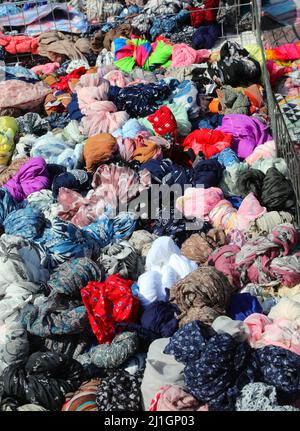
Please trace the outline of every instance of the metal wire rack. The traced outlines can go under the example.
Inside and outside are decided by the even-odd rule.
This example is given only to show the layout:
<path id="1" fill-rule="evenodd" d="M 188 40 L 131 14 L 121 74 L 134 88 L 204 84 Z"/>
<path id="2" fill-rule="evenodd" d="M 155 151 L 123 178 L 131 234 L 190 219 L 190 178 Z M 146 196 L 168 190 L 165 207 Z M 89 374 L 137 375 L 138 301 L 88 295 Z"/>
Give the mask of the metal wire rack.
<path id="1" fill-rule="evenodd" d="M 44 31 L 42 25 L 43 18 L 45 17 L 43 13 L 46 6 L 49 11 L 47 15 L 53 19 L 53 26 L 56 31 L 60 29 L 55 25 L 58 19 L 65 15 L 66 27 L 67 25 L 71 33 L 72 31 L 69 2 L 65 0 L 35 0 L 33 1 L 19 0 L 11 2 L 3 2 L 1 6 L 3 10 L 7 9 L 6 15 L 8 24 L 5 27 L 7 33 L 12 33 L 17 32 L 18 35 L 25 35 L 27 26 L 28 24 L 26 18 L 25 9 L 26 5 L 29 11 L 31 9 L 32 15 L 36 15 L 36 19 L 34 22 L 38 24 L 41 33 Z M 14 19 L 14 15 L 9 14 L 9 8 L 13 5 L 20 10 L 19 14 L 18 23 Z M 61 7 L 61 10 L 56 10 L 57 5 Z"/>
<path id="2" fill-rule="evenodd" d="M 262 51 L 264 60 L 263 67 L 265 85 L 265 89 L 267 94 L 268 106 L 268 110 L 274 139 L 276 143 L 279 157 L 284 158 L 287 164 L 289 176 L 294 188 L 296 199 L 296 221 L 300 226 L 300 159 L 295 149 L 295 144 L 300 144 L 292 139 L 280 108 L 276 100 L 269 78 L 266 66 L 266 58 L 264 48 L 264 43 L 266 43 L 268 48 L 279 46 L 286 43 L 294 43 L 300 41 L 300 25 L 294 26 L 287 26 L 261 33 L 260 42 L 262 46 Z"/>

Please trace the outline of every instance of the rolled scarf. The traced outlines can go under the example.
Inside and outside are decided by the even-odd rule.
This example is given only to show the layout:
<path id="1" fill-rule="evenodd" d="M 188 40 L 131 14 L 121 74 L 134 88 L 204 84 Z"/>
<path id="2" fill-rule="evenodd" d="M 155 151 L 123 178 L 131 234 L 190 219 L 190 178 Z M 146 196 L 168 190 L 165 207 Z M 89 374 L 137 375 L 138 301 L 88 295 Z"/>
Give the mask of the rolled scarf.
<path id="1" fill-rule="evenodd" d="M 61 219 L 70 221 L 75 225 L 81 228 L 88 225 L 96 220 L 98 216 L 102 214 L 104 210 L 104 204 L 101 205 L 101 200 L 98 206 L 98 199 L 84 198 L 83 199 L 82 195 L 72 190 L 62 187 L 60 187 L 58 194 L 58 199 L 59 205 L 57 214 Z"/>
<path id="2" fill-rule="evenodd" d="M 279 172 L 275 167 L 271 167 L 267 172 L 263 182 L 261 193 L 261 201 L 264 206 L 266 206 L 269 211 L 282 211 L 289 210 L 294 208 L 296 203 L 294 190 L 291 181 L 285 178 L 285 176 Z"/>
<path id="3" fill-rule="evenodd" d="M 298 252 L 290 256 L 286 256 L 273 259 L 270 266 L 270 270 L 275 277 L 280 277 L 281 281 L 284 285 L 292 287 L 296 285 L 300 282 L 300 253 Z"/>
<path id="4" fill-rule="evenodd" d="M 261 206 L 259 202 L 251 191 L 243 200 L 237 211 L 237 218 L 235 224 L 235 228 L 236 228 L 242 231 L 248 231 L 249 225 L 252 221 L 262 216 L 266 213 L 266 208 Z"/>
<path id="5" fill-rule="evenodd" d="M 0 188 L 0 225 L 2 230 L 3 228 L 3 223 L 5 219 L 6 219 L 10 212 L 12 212 L 18 209 L 19 207 L 18 203 L 14 200 L 10 193 L 5 189 L 4 188 Z"/>
<path id="6" fill-rule="evenodd" d="M 83 134 L 90 137 L 102 133 L 112 133 L 124 125 L 129 118 L 128 114 L 124 111 L 118 111 L 114 103 L 107 101 L 100 101 L 97 105 L 97 110 L 90 114 L 83 117 L 81 121 L 81 130 Z"/>
<path id="7" fill-rule="evenodd" d="M 2 376 L 3 380 L 3 391 L 4 395 L 17 399 L 24 403 L 32 403 L 37 404 L 47 409 L 56 411 L 60 410 L 64 402 L 66 394 L 71 391 L 75 391 L 80 385 L 82 377 L 82 368 L 79 363 L 66 355 L 59 355 L 54 352 L 36 352 L 30 356 L 25 366 L 21 367 L 14 364 L 6 368 Z"/>
<path id="8" fill-rule="evenodd" d="M 86 257 L 81 258 L 76 258 L 61 264 L 52 272 L 50 278 L 47 283 L 51 290 L 51 292 L 60 293 L 73 297 L 80 298 L 80 290 L 87 285 L 88 282 L 96 280 L 100 281 L 104 279 L 103 268 L 98 264 Z"/>
<path id="9" fill-rule="evenodd" d="M 214 45 L 216 41 L 221 34 L 220 26 L 216 23 L 212 23 L 208 25 L 202 25 L 194 32 L 192 40 L 193 44 L 196 49 L 211 49 Z M 212 12 L 210 11 L 205 11 L 208 12 Z"/>
<path id="10" fill-rule="evenodd" d="M 133 118 L 131 118 L 119 129 L 114 132 L 113 131 L 113 136 L 117 138 L 117 137 L 121 136 L 124 138 L 135 138 L 138 133 L 143 130 L 143 128 L 137 120 Z"/>
<path id="11" fill-rule="evenodd" d="M 223 169 L 221 164 L 216 160 L 208 159 L 210 160 L 206 160 L 200 161 L 193 166 L 193 181 L 194 185 L 202 185 L 205 187 L 203 188 L 217 187 L 222 179 L 222 173 Z"/>
<path id="12" fill-rule="evenodd" d="M 176 44 L 173 46 L 171 67 L 181 67 L 188 66 L 193 64 L 197 64 L 208 59 L 210 55 L 210 51 L 206 50 L 207 49 L 196 50 L 192 48 L 184 43 Z"/>
<path id="13" fill-rule="evenodd" d="M 175 142 L 177 142 L 177 123 L 175 118 L 171 110 L 166 106 L 162 106 L 151 115 L 147 118 L 151 123 L 156 134 L 163 136 L 165 135 L 172 134 Z"/>
<path id="14" fill-rule="evenodd" d="M 263 160 L 272 158 L 277 156 L 276 146 L 274 140 L 270 140 L 262 144 L 257 146 L 252 153 L 245 160 L 251 167 L 255 161 L 259 160 Z"/>
<path id="15" fill-rule="evenodd" d="M 277 304 L 272 307 L 268 315 L 269 318 L 273 320 L 288 319 L 295 321 L 298 323 L 300 318 L 300 300 L 299 293 L 295 293 L 292 297 L 285 297 L 281 298 Z"/>
<path id="16" fill-rule="evenodd" d="M 15 119 L 7 116 L 2 116 L 4 117 L 0 117 L 0 166 L 6 166 L 8 165 L 14 150 L 15 144 L 14 140 L 15 136 L 18 131 L 18 125 Z M 6 99 L 10 101 L 10 98 Z M 14 79 L 14 83 L 16 82 Z"/>
<path id="17" fill-rule="evenodd" d="M 120 136 L 116 138 L 118 147 L 118 151 L 121 159 L 127 161 L 131 160 L 135 149 L 135 143 L 134 139 L 130 138 L 123 138 Z"/>
<path id="18" fill-rule="evenodd" d="M 65 166 L 68 169 L 74 169 L 78 167 L 82 160 L 82 150 L 83 144 L 77 142 L 82 140 L 82 136 L 75 135 L 74 139 L 64 137 L 63 132 L 55 134 L 49 131 L 48 133 L 34 140 L 32 148 L 30 152 L 31 156 L 36 157 L 42 157 L 48 164 L 57 164 Z"/>
<path id="19" fill-rule="evenodd" d="M 82 352 L 87 348 L 89 343 L 86 338 L 85 334 L 80 334 L 76 335 L 70 334 L 72 335 L 61 337 L 45 338 L 42 344 L 46 349 L 51 351 L 55 351 L 60 354 L 65 354 L 72 355 L 74 359 L 78 360 Z"/>
<path id="20" fill-rule="evenodd" d="M 267 346 L 254 350 L 252 356 L 252 360 L 255 367 L 257 380 L 266 384 L 275 386 L 277 390 L 278 400 L 281 405 L 285 403 L 290 403 L 299 399 L 300 387 L 299 367 L 300 365 L 300 356 L 283 348 L 275 346 Z"/>
<path id="21" fill-rule="evenodd" d="M 41 157 L 33 157 L 21 167 L 19 171 L 5 184 L 2 186 L 7 189 L 17 202 L 19 202 L 23 200 L 32 193 L 40 190 L 49 188 L 50 185 L 49 180 L 49 176 L 45 160 Z"/>
<path id="22" fill-rule="evenodd" d="M 221 230 L 215 229 L 211 229 L 207 234 L 203 233 L 199 234 L 193 234 L 182 244 L 181 251 L 182 255 L 200 264 L 205 264 L 207 261 L 210 255 L 216 247 L 219 247 L 225 244 L 225 233 Z"/>
<path id="23" fill-rule="evenodd" d="M 51 220 L 57 216 L 57 212 L 56 210 L 58 206 L 58 205 L 54 200 L 53 194 L 50 189 L 49 191 L 45 189 L 40 191 L 32 193 L 27 197 L 26 202 L 27 200 L 27 205 L 34 209 L 41 210 L 47 219 Z"/>
<path id="24" fill-rule="evenodd" d="M 66 394 L 66 398 L 65 402 L 62 407 L 61 411 L 98 411 L 96 403 L 96 395 L 98 387 L 102 381 L 96 378 L 89 381 L 82 383 L 76 392 Z"/>
<path id="25" fill-rule="evenodd" d="M 46 253 L 48 257 L 47 265 L 53 269 L 62 263 L 73 258 L 85 257 L 92 258 L 96 258 L 100 252 L 100 248 L 97 242 L 88 232 L 84 232 L 72 224 L 64 221 L 58 218 L 51 219 L 51 225 L 45 229 L 42 237 L 36 240 L 40 246 Z"/>
<path id="26" fill-rule="evenodd" d="M 131 375 L 124 370 L 116 370 L 113 374 L 101 380 L 101 384 L 98 388 L 96 401 L 99 411 L 137 411 L 141 410 L 141 403 L 140 388 L 142 379 L 141 378 L 141 373 L 139 372 L 134 375 Z"/>
<path id="27" fill-rule="evenodd" d="M 127 86 L 130 79 L 126 78 L 124 74 L 121 71 L 117 70 L 113 70 L 105 74 L 103 78 L 109 81 L 110 85 L 118 86 L 119 87 L 123 88 Z"/>
<path id="28" fill-rule="evenodd" d="M 168 386 L 162 387 L 160 391 L 156 394 L 151 403 L 149 411 L 208 411 L 208 406 L 202 404 L 194 397 L 188 393 L 178 385 Z"/>
<path id="29" fill-rule="evenodd" d="M 107 161 L 111 159 L 117 147 L 115 138 L 111 135 L 106 133 L 102 133 L 88 138 L 84 146 L 83 152 L 83 156 L 85 161 L 87 170 L 91 172 L 95 171 L 100 164 Z"/>
<path id="30" fill-rule="evenodd" d="M 157 239 L 157 235 L 151 233 L 145 230 L 136 230 L 138 231 L 134 231 L 128 241 L 141 256 L 146 257 L 148 252 L 151 247 L 151 246 L 155 239 Z"/>
<path id="31" fill-rule="evenodd" d="M 235 259 L 236 255 L 240 250 L 239 246 L 233 245 L 224 245 L 218 249 L 214 250 L 210 256 L 209 255 L 208 264 L 215 267 L 219 271 L 223 273 L 231 284 L 237 288 L 240 288 L 240 274 L 238 269 L 235 265 Z"/>
<path id="32" fill-rule="evenodd" d="M 265 213 L 260 216 L 254 220 L 250 221 L 247 232 L 246 231 L 246 236 L 248 240 L 254 239 L 261 235 L 266 235 L 272 232 L 272 231 L 277 225 L 282 224 L 288 223 L 293 224 L 293 217 L 290 213 L 282 211 L 278 212 L 279 211 L 271 211 L 266 213 Z"/>
<path id="33" fill-rule="evenodd" d="M 252 168 L 260 170 L 265 174 L 266 174 L 269 169 L 273 167 L 275 168 L 282 174 L 286 177 L 288 177 L 288 169 L 286 161 L 282 158 L 277 158 L 273 157 L 275 158 L 264 159 L 260 159 L 256 161 L 252 164 Z"/>
<path id="34" fill-rule="evenodd" d="M 191 261 L 180 254 L 180 250 L 171 238 L 166 236 L 162 236 L 153 242 L 146 258 L 146 266 L 147 271 L 140 276 L 137 282 L 139 288 L 138 297 L 144 307 L 157 300 L 166 301 L 167 295 L 167 289 L 170 289 L 173 283 L 179 279 L 183 278 L 197 267 L 196 263 Z"/>
<path id="35" fill-rule="evenodd" d="M 116 335 L 111 344 L 103 344 L 93 347 L 92 348 L 89 353 L 91 356 L 91 362 L 98 367 L 107 369 L 118 368 L 124 363 L 132 356 L 138 352 L 139 344 L 139 340 L 138 335 L 134 332 L 123 332 L 123 333 Z"/>
<path id="36" fill-rule="evenodd" d="M 125 241 L 121 241 L 115 244 L 111 244 L 103 248 L 99 257 L 98 261 L 104 269 L 106 276 L 115 274 L 119 274 L 125 278 L 129 278 L 135 281 L 144 271 L 144 266 L 141 257 L 138 255 L 133 246 L 131 246 L 129 242 Z"/>
<path id="37" fill-rule="evenodd" d="M 199 152 L 203 152 L 207 159 L 219 153 L 223 150 L 230 147 L 232 139 L 232 134 L 224 133 L 217 130 L 207 129 L 202 129 L 196 130 L 189 134 L 185 139 L 182 144 L 182 145 L 185 150 L 192 149 L 196 157 Z"/>
<path id="38" fill-rule="evenodd" d="M 115 60 L 114 62 L 116 66 L 125 72 L 130 73 L 133 69 L 135 65 L 142 68 L 147 68 L 150 54 L 152 49 L 150 42 L 139 37 L 132 36 L 130 40 L 123 37 L 114 38 L 112 49 L 115 55 Z"/>
<path id="39" fill-rule="evenodd" d="M 178 165 L 174 163 L 169 159 L 165 159 L 161 160 L 152 160 L 142 164 L 139 169 L 147 169 L 151 175 L 152 183 L 157 184 L 167 184 L 171 186 L 175 183 L 180 185 L 184 191 L 184 185 L 191 184 L 192 180 L 190 170 L 187 168 Z"/>
<path id="40" fill-rule="evenodd" d="M 254 117 L 248 117 L 247 115 L 239 114 L 228 114 L 223 117 L 221 126 L 215 129 L 224 133 L 232 135 L 232 148 L 237 154 L 239 158 L 245 159 L 252 153 L 256 146 L 261 145 L 272 139 L 271 135 L 269 133 L 268 126 L 258 119 Z"/>
<path id="41" fill-rule="evenodd" d="M 173 285 L 170 292 L 170 301 L 178 305 L 181 313 L 178 317 L 180 327 L 194 320 L 199 320 L 206 323 L 211 324 L 216 317 L 225 313 L 226 308 L 231 294 L 234 289 L 229 283 L 227 279 L 222 273 L 211 267 L 200 267 L 189 274 L 184 278 Z"/>
<path id="42" fill-rule="evenodd" d="M 85 116 L 81 121 L 81 128 L 85 136 L 92 136 L 101 133 L 111 133 L 123 126 L 129 118 L 126 112 L 118 112 L 116 111 L 123 111 L 117 108 L 112 102 L 108 101 L 109 82 L 106 80 L 101 78 L 99 74 L 89 74 L 82 77 L 76 87 L 76 92 L 78 96 L 78 103 L 80 110 Z"/>
<path id="43" fill-rule="evenodd" d="M 280 405 L 278 404 L 276 387 L 275 386 L 260 382 L 255 382 L 247 384 L 243 387 L 240 394 L 237 398 L 235 407 L 236 411 L 299 411 L 299 409 L 290 405 Z"/>
<path id="44" fill-rule="evenodd" d="M 43 213 L 39 210 L 34 209 L 30 207 L 26 207 L 12 212 L 8 215 L 4 221 L 4 225 L 5 233 L 11 235 L 18 235 L 29 240 L 33 240 L 42 236 L 44 229 L 46 225 L 46 221 Z"/>
<path id="45" fill-rule="evenodd" d="M 155 301 L 147 306 L 144 310 L 140 320 L 142 327 L 150 331 L 154 334 L 156 338 L 171 337 L 178 328 L 178 321 L 175 314 L 179 312 L 177 306 L 168 302 L 160 301 Z"/>
<path id="46" fill-rule="evenodd" d="M 80 289 L 90 281 L 97 279 L 101 280 L 103 274 L 100 267 L 90 259 L 84 258 L 79 259 L 74 259 L 59 266 L 52 272 L 46 290 L 47 296 L 39 296 L 32 302 L 23 307 L 21 315 L 21 321 L 23 325 L 29 333 L 39 337 L 46 338 L 45 345 L 49 350 L 54 350 L 58 353 L 68 354 L 70 356 L 75 355 L 76 350 L 82 349 L 82 342 L 79 338 L 71 337 L 75 334 L 80 334 L 87 330 L 88 319 L 86 310 L 81 301 Z M 49 339 L 56 336 L 56 341 L 49 343 Z M 83 348 L 87 345 L 83 343 Z"/>
<path id="47" fill-rule="evenodd" d="M 50 91 L 49 86 L 42 82 L 38 82 L 32 83 L 26 82 L 19 79 L 12 80 L 6 80 L 1 83 L 1 90 L 3 98 L 0 103 L 0 110 L 5 111 L 9 110 L 10 112 L 12 109 L 12 115 L 17 117 L 21 115 L 25 111 L 33 112 L 40 109 L 44 100 L 46 96 Z"/>
<path id="48" fill-rule="evenodd" d="M 205 263 L 212 251 L 212 249 L 206 240 L 199 234 L 192 234 L 183 244 L 181 250 L 182 254 L 187 257 L 199 263 Z"/>
<path id="49" fill-rule="evenodd" d="M 176 384 L 184 388 L 184 378 L 183 373 L 184 365 L 177 361 L 173 354 L 168 352 L 164 353 L 165 348 L 169 342 L 169 338 L 161 338 L 154 341 L 150 344 L 147 356 L 146 366 L 141 387 L 141 391 L 145 410 L 149 410 L 152 400 L 156 393 L 160 390 L 161 386 L 166 386 Z"/>
<path id="50" fill-rule="evenodd" d="M 111 207 L 112 211 L 119 211 L 119 203 L 126 204 L 126 209 L 129 202 L 141 192 L 149 187 L 151 183 L 150 173 L 146 169 L 142 170 L 138 173 L 129 168 L 120 166 L 113 164 L 108 165 L 101 165 L 96 171 L 93 177 L 92 184 L 93 189 L 84 199 L 80 194 L 65 188 L 60 188 L 59 193 L 58 200 L 62 207 L 58 217 L 69 220 L 77 226 L 82 227 L 87 225 L 93 222 L 103 214 L 104 210 L 107 205 Z"/>
<path id="51" fill-rule="evenodd" d="M 253 348 L 260 348 L 269 345 L 274 345 L 286 349 L 299 355 L 300 353 L 300 338 L 298 328 L 299 324 L 295 321 L 289 318 L 280 318 L 272 320 L 262 314 L 254 313 L 248 316 L 244 321 L 244 325 L 246 325 L 248 334 L 248 341 Z"/>
<path id="52" fill-rule="evenodd" d="M 188 80 L 183 80 L 173 91 L 169 99 L 170 103 L 174 103 L 184 107 L 187 111 L 190 119 L 197 118 L 200 112 L 200 109 L 197 103 L 197 97 L 198 91 L 196 85 L 192 81 Z"/>
<path id="53" fill-rule="evenodd" d="M 96 104 L 100 101 L 108 100 L 108 93 L 110 85 L 109 81 L 106 80 L 101 77 L 100 73 L 92 73 L 86 74 L 80 77 L 79 81 L 76 86 L 75 90 L 78 96 L 79 106 L 84 115 L 88 115 L 90 113 L 95 110 L 93 105 Z"/>
<path id="54" fill-rule="evenodd" d="M 33 134 L 37 136 L 41 136 L 51 130 L 50 123 L 46 120 L 48 119 L 41 118 L 41 116 L 37 113 L 31 112 L 29 112 L 24 115 L 16 119 L 17 122 L 19 127 L 19 131 L 20 135 Z"/>
<path id="55" fill-rule="evenodd" d="M 112 204 L 114 200 L 109 199 L 111 193 L 113 193 L 114 199 L 118 198 L 122 202 L 128 202 L 131 198 L 135 196 L 144 189 L 149 187 L 151 183 L 149 172 L 146 170 L 141 170 L 138 174 L 133 170 L 129 168 L 111 164 L 112 165 L 103 165 L 98 168 L 93 177 L 92 186 L 95 190 L 95 194 L 99 195 L 104 192 L 104 189 L 108 190 L 105 194 L 110 204 Z"/>
<path id="56" fill-rule="evenodd" d="M 145 138 L 142 145 L 135 149 L 132 155 L 132 159 L 137 161 L 142 164 L 143 163 L 148 162 L 146 161 L 156 159 L 160 159 L 164 156 L 162 156 L 162 152 L 159 146 L 154 142 L 150 139 L 146 140 Z"/>
<path id="57" fill-rule="evenodd" d="M 223 196 L 222 189 L 211 187 L 207 189 L 199 188 L 187 188 L 183 197 L 177 198 L 176 203 L 176 208 L 181 212 L 187 217 L 196 217 L 202 219 L 208 216 L 211 210 L 222 200 Z"/>
<path id="58" fill-rule="evenodd" d="M 237 211 L 228 200 L 222 199 L 209 211 L 208 218 L 213 227 L 219 229 L 223 229 L 227 235 L 235 226 L 237 218 Z"/>
<path id="59" fill-rule="evenodd" d="M 6 367 L 12 364 L 22 366 L 27 360 L 29 353 L 29 345 L 28 336 L 26 331 L 19 322 L 13 322 L 9 323 L 0 325 L 0 370 L 1 374 Z"/>
<path id="60" fill-rule="evenodd" d="M 227 308 L 227 312 L 228 316 L 234 320 L 238 320 L 242 321 L 246 319 L 250 315 L 254 313 L 262 313 L 262 308 L 257 298 L 249 293 L 234 293 L 231 297 Z"/>
<path id="61" fill-rule="evenodd" d="M 223 167 L 227 168 L 227 167 L 237 163 L 240 163 L 240 161 L 238 157 L 234 151 L 230 148 L 226 148 L 217 154 L 211 157 L 211 159 L 216 159 Z"/>
<path id="62" fill-rule="evenodd" d="M 165 103 L 165 107 L 166 105 L 172 112 L 176 120 L 178 128 L 178 136 L 183 137 L 185 137 L 191 132 L 192 126 L 188 118 L 188 115 L 186 109 L 180 105 L 176 105 L 175 103 Z M 147 118 L 139 118 L 138 122 L 148 130 L 154 133 L 154 130 L 151 123 L 149 122 Z M 154 109 L 153 113 L 156 110 Z"/>
<path id="63" fill-rule="evenodd" d="M 39 296 L 31 303 L 27 303 L 23 308 L 21 314 L 21 319 L 22 324 L 30 334 L 49 340 L 51 337 L 55 336 L 59 337 L 83 333 L 87 327 L 87 314 L 85 308 L 80 301 L 75 299 L 70 296 L 54 292 L 48 296 Z M 54 348 L 55 344 L 49 346 L 49 343 L 45 342 L 45 347 Z"/>
<path id="64" fill-rule="evenodd" d="M 239 342 L 228 334 L 216 334 L 213 329 L 194 321 L 179 329 L 173 336 L 163 352 L 174 355 L 176 359 L 184 364 L 184 380 L 187 391 L 203 403 L 207 403 L 209 410 L 233 410 L 235 401 L 236 394 L 238 393 L 236 385 L 240 377 L 249 366 L 251 358 L 251 349 L 247 342 Z M 193 350 L 189 347 L 193 345 Z"/>
<path id="65" fill-rule="evenodd" d="M 84 227 L 82 230 L 85 235 L 94 239 L 102 248 L 107 245 L 111 242 L 117 242 L 123 239 L 127 239 L 132 234 L 136 227 L 137 222 L 135 213 L 124 212 L 120 212 L 116 217 L 112 218 L 104 214 L 98 218 L 96 222 Z"/>
<path id="66" fill-rule="evenodd" d="M 119 322 L 136 322 L 139 306 L 139 301 L 133 294 L 131 288 L 133 281 L 125 279 L 118 275 L 110 275 L 104 283 L 96 282 L 90 282 L 81 291 L 82 300 L 87 310 L 90 323 L 93 331 L 99 343 L 109 343 L 115 338 L 115 324 Z"/>
<path id="67" fill-rule="evenodd" d="M 238 179 L 240 175 L 242 175 L 249 170 L 249 166 L 245 163 L 233 163 L 226 167 L 226 168 L 223 172 L 223 178 L 221 182 L 220 181 L 220 186 L 224 192 L 228 192 L 237 195 L 241 196 L 241 192 L 238 186 Z"/>
<path id="68" fill-rule="evenodd" d="M 245 197 L 251 191 L 257 199 L 261 199 L 262 190 L 264 182 L 265 176 L 262 172 L 256 169 L 249 169 L 242 172 L 238 175 L 237 182 L 237 187 L 241 195 L 241 196 Z"/>
<path id="69" fill-rule="evenodd" d="M 125 111 L 132 118 L 136 118 L 149 115 L 155 112 L 158 106 L 158 102 L 159 102 L 167 98 L 170 92 L 170 87 L 166 82 L 162 81 L 157 83 L 139 84 L 122 89 L 115 86 L 110 87 L 108 97 L 116 106 L 119 111 Z"/>
<path id="70" fill-rule="evenodd" d="M 224 230 L 227 235 L 227 241 L 231 244 L 236 245 L 240 247 L 245 244 L 249 225 L 254 220 L 266 212 L 266 208 L 262 207 L 251 191 L 239 205 L 237 210 L 232 204 L 232 203 L 226 200 L 222 200 L 209 212 L 209 219 L 213 226 Z"/>
<path id="71" fill-rule="evenodd" d="M 75 169 L 68 172 L 62 172 L 57 175 L 53 178 L 52 185 L 53 197 L 57 198 L 60 188 L 62 187 L 77 191 L 85 191 L 90 184 L 90 180 L 88 175 L 86 171 L 77 169 Z"/>
<path id="72" fill-rule="evenodd" d="M 11 322 L 17 319 L 20 311 L 24 306 L 27 299 L 34 293 L 39 292 L 41 284 L 46 282 L 49 277 L 49 272 L 41 265 L 44 263 L 42 253 L 35 244 L 19 236 L 5 235 L 1 235 L 0 246 L 1 255 L 0 259 L 1 265 L 0 278 L 1 284 L 0 293 L 1 297 L 0 304 L 0 309 L 1 323 Z"/>

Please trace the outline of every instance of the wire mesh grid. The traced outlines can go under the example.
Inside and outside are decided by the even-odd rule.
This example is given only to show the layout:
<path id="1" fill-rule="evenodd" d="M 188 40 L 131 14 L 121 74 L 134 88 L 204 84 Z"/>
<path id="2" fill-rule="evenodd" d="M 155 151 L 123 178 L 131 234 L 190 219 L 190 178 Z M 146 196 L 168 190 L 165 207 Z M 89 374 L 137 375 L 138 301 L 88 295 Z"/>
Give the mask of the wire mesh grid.
<path id="1" fill-rule="evenodd" d="M 274 138 L 276 143 L 278 154 L 280 157 L 284 158 L 287 164 L 289 177 L 293 185 L 296 197 L 296 220 L 299 226 L 300 224 L 300 160 L 295 148 L 295 144 L 300 144 L 292 139 L 282 112 L 278 104 L 270 82 L 269 75 L 266 66 L 265 48 L 274 48 L 287 43 L 294 43 L 300 41 L 300 24 L 295 24 L 297 25 L 277 28 L 274 30 L 267 31 L 262 33 L 261 41 L 264 60 L 263 66 L 264 72 L 265 89 L 267 94 L 268 106 L 269 115 Z"/>
<path id="2" fill-rule="evenodd" d="M 31 12 L 32 16 L 36 16 L 36 20 L 33 22 L 37 23 L 40 28 L 40 33 L 44 32 L 43 31 L 42 21 L 45 16 L 45 12 L 46 6 L 49 11 L 46 16 L 50 16 L 53 20 L 53 26 L 55 30 L 58 30 L 56 23 L 59 18 L 61 18 L 62 14 L 65 15 L 65 20 L 66 24 L 72 34 L 72 28 L 70 16 L 70 7 L 67 0 L 36 0 L 31 3 L 25 0 L 20 1 L 14 1 L 13 3 L 5 2 L 1 5 L 3 10 L 7 9 L 6 15 L 8 23 L 6 30 L 10 33 L 16 31 L 17 27 L 17 34 L 22 35 L 26 34 L 26 28 L 28 24 L 26 17 L 25 7 L 27 6 Z M 19 13 L 19 19 L 17 23 L 14 19 L 14 15 L 9 14 L 9 8 L 12 4 L 21 11 Z M 61 9 L 57 9 L 58 4 Z"/>
<path id="3" fill-rule="evenodd" d="M 294 189 L 296 197 L 296 219 L 299 225 L 300 223 L 300 183 L 299 179 L 300 169 L 300 161 L 295 149 L 285 122 L 281 112 L 277 104 L 275 104 L 273 114 L 274 118 L 275 126 L 274 134 L 277 145 L 278 151 L 278 155 L 286 160 L 288 166 L 289 176 L 293 184 Z"/>

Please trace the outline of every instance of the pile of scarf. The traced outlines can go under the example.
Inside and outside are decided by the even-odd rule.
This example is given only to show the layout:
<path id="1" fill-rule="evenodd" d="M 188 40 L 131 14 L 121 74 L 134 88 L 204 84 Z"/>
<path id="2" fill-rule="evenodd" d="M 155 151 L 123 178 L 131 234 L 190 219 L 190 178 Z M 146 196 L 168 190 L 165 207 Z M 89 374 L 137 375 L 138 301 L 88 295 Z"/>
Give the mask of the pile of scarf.
<path id="1" fill-rule="evenodd" d="M 300 408 L 300 280 L 299 191 L 293 174 L 297 167 L 296 153 L 277 145 L 282 133 L 274 134 L 262 72 L 266 68 L 260 46 L 249 44 L 243 46 L 232 40 L 232 31 L 238 26 L 241 41 L 248 39 L 252 17 L 247 7 L 238 8 L 233 0 L 100 0 L 70 0 L 66 6 L 54 5 L 55 17 L 47 1 L 0 5 L 0 76 L 0 380 L 0 411 L 163 411 L 182 412 L 205 411 L 292 411 Z M 267 69 L 289 132 L 299 142 L 299 43 L 290 37 L 297 30 L 282 28 L 268 34 Z M 291 43 L 278 49 L 271 46 L 284 36 Z"/>

